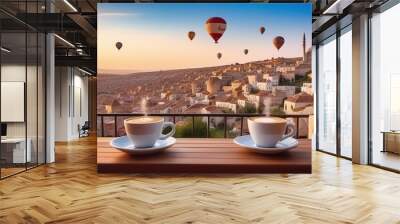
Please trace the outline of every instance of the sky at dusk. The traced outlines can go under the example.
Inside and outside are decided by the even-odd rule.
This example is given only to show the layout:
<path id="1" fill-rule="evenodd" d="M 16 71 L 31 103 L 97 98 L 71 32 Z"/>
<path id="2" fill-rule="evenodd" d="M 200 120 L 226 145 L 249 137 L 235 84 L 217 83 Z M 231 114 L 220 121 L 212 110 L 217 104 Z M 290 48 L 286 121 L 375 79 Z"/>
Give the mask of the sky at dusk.
<path id="1" fill-rule="evenodd" d="M 98 7 L 98 71 L 103 72 L 111 72 L 119 74 L 150 71 L 204 67 L 214 66 L 268 59 L 272 57 L 302 57 L 302 37 L 305 32 L 307 40 L 307 50 L 311 45 L 311 4 L 306 4 L 230 3 L 209 4 L 205 3 L 176 3 L 172 4 L 162 3 L 151 3 L 135 4 L 123 3 L 119 4 L 101 3 Z M 227 29 L 216 45 L 205 29 L 205 23 L 208 18 L 217 16 L 224 18 L 227 23 Z M 285 37 L 285 43 L 279 52 L 273 47 L 272 40 L 276 35 Z M 195 31 L 197 36 L 191 41 L 187 38 L 188 31 Z M 121 50 L 117 50 L 114 44 L 119 41 L 123 43 Z M 264 35 L 260 34 L 259 29 L 263 25 L 266 29 Z M 218 61 L 217 56 L 218 51 L 222 53 L 222 58 Z M 244 56 L 243 49 L 248 49 L 249 53 Z"/>

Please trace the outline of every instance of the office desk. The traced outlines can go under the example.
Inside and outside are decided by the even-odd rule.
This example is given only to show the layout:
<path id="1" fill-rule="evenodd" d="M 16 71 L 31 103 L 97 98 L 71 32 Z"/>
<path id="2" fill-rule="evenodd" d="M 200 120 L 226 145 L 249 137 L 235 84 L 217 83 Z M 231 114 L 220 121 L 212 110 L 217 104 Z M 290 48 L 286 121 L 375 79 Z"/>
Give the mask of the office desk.
<path id="1" fill-rule="evenodd" d="M 27 139 L 27 143 L 26 152 L 25 151 L 25 138 L 8 138 L 4 139 L 1 139 L 1 154 L 2 158 L 6 160 L 7 163 L 20 163 L 31 162 L 31 148 L 32 142 L 30 138 Z"/>
<path id="2" fill-rule="evenodd" d="M 383 148 L 382 152 L 390 152 L 398 154 L 400 154 L 400 132 L 398 131 L 383 131 L 381 132 L 383 135 Z"/>

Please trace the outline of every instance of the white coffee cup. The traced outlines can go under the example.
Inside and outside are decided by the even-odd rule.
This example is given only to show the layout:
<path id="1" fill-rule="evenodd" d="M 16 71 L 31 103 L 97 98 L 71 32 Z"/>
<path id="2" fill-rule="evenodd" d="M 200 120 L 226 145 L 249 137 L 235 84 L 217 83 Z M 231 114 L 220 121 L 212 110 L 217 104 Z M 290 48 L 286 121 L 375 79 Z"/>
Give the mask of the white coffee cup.
<path id="1" fill-rule="evenodd" d="M 171 122 L 165 122 L 163 117 L 153 116 L 141 116 L 139 117 L 135 117 L 129 118 L 124 120 L 124 125 L 126 133 L 129 138 L 132 142 L 135 147 L 139 148 L 143 148 L 150 147 L 154 146 L 155 142 L 160 139 L 162 140 L 174 135 L 175 133 L 175 124 Z M 162 134 L 162 131 L 167 127 L 171 127 L 172 130 L 167 134 Z"/>
<path id="2" fill-rule="evenodd" d="M 248 126 L 251 138 L 258 147 L 275 147 L 278 142 L 290 137 L 294 136 L 295 131 L 295 127 L 293 124 L 289 123 L 284 119 L 276 117 L 252 117 L 248 119 Z"/>

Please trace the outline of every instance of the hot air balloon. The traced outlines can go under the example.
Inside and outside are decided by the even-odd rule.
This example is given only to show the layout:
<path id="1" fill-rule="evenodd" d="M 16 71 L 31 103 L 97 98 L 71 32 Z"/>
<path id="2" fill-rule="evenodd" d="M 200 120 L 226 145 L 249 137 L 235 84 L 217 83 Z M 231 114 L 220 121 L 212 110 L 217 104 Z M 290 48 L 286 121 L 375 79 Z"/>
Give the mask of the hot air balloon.
<path id="1" fill-rule="evenodd" d="M 278 36 L 273 39 L 273 45 L 277 48 L 278 52 L 279 50 L 283 45 L 285 41 L 285 40 L 282 36 Z"/>
<path id="2" fill-rule="evenodd" d="M 247 50 L 249 49 L 244 49 L 244 54 L 247 55 L 249 51 Z"/>
<path id="3" fill-rule="evenodd" d="M 195 36 L 195 32 L 193 31 L 189 31 L 188 34 L 188 38 L 191 40 L 193 40 Z"/>
<path id="4" fill-rule="evenodd" d="M 219 17 L 211 17 L 206 21 L 205 26 L 206 31 L 208 32 L 210 36 L 214 39 L 215 43 L 218 43 L 218 41 L 222 36 L 225 31 L 227 26 L 226 22 L 223 18 Z"/>
<path id="5" fill-rule="evenodd" d="M 120 42 L 116 42 L 116 44 L 115 45 L 118 50 L 120 50 L 122 48 L 123 44 Z"/>
<path id="6" fill-rule="evenodd" d="M 265 27 L 261 26 L 260 29 L 259 29 L 261 34 L 263 34 L 265 31 L 266 30 Z"/>
<path id="7" fill-rule="evenodd" d="M 222 53 L 217 53 L 217 57 L 219 60 L 222 56 Z"/>

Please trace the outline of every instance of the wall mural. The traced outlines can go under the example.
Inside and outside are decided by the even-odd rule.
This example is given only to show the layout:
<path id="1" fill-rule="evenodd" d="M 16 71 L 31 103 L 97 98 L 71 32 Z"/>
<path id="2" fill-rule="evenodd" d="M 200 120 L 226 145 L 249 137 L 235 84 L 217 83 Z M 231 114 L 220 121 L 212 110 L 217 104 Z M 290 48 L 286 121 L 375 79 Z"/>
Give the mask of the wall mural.
<path id="1" fill-rule="evenodd" d="M 311 4 L 257 4 L 237 3 L 205 4 L 201 3 L 169 4 L 105 4 L 98 4 L 98 114 L 133 113 L 156 114 L 231 113 L 235 114 L 252 113 L 260 113 L 268 115 L 282 115 L 313 114 L 313 94 L 311 68 Z M 196 133 L 191 132 L 192 118 L 175 117 L 177 128 L 176 137 L 204 136 L 206 118 L 196 118 Z M 223 137 L 223 118 L 216 117 L 211 119 L 211 137 Z M 112 136 L 115 130 L 114 119 L 105 117 L 99 130 L 106 136 Z M 228 118 L 228 135 L 236 136 L 240 123 L 240 119 Z M 125 134 L 121 117 L 116 128 L 119 135 Z M 307 136 L 309 122 L 307 118 L 300 131 Z"/>

